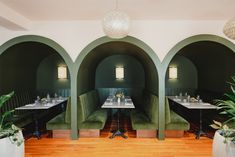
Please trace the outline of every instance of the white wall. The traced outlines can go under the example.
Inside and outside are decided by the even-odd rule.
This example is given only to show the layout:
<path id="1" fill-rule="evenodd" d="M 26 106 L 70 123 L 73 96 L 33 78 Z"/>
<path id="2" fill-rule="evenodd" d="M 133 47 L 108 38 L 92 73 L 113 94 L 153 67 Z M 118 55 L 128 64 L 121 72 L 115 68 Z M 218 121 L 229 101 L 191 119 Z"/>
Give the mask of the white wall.
<path id="1" fill-rule="evenodd" d="M 175 46 L 179 42 L 184 39 L 191 36 L 201 34 L 212 34 L 227 38 L 223 35 L 222 31 L 225 21 L 132 21 L 131 31 L 129 35 L 137 38 L 143 41 L 153 49 L 156 53 L 161 61 L 162 61 L 171 48 Z M 67 22 L 34 22 L 30 30 L 26 31 L 11 31 L 4 28 L 0 28 L 0 45 L 4 43 L 12 38 L 22 35 L 38 35 L 46 37 L 51 39 L 55 41 L 59 44 L 68 52 L 71 57 L 73 61 L 75 61 L 79 53 L 90 43 L 100 37 L 104 36 L 102 29 L 101 21 L 71 21 Z M 235 43 L 235 41 L 231 42 Z"/>

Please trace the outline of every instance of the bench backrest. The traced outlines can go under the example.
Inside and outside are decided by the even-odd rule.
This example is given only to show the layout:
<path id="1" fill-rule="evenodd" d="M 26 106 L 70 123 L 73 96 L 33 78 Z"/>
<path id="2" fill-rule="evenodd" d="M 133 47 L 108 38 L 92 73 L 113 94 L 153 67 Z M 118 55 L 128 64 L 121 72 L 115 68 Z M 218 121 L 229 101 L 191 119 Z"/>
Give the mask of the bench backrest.
<path id="1" fill-rule="evenodd" d="M 141 108 L 147 115 L 151 121 L 152 122 L 156 124 L 158 124 L 158 122 L 159 114 L 158 116 L 159 110 L 159 100 L 158 96 L 155 95 L 147 91 L 144 91 L 143 98 L 143 102 Z M 170 108 L 169 103 L 167 97 L 165 100 L 165 122 L 166 124 L 170 123 Z"/>
<path id="2" fill-rule="evenodd" d="M 86 120 L 89 115 L 99 106 L 99 98 L 97 90 L 94 90 L 83 94 L 78 97 L 78 124 Z"/>
<path id="3" fill-rule="evenodd" d="M 11 97 L 12 98 L 8 100 L 1 109 L 0 113 L 2 113 L 6 111 L 13 110 L 18 107 L 20 107 L 33 102 L 33 94 L 31 92 L 27 91 L 22 91 L 24 92 L 15 92 L 15 94 Z M 17 112 L 16 110 L 15 112 Z"/>

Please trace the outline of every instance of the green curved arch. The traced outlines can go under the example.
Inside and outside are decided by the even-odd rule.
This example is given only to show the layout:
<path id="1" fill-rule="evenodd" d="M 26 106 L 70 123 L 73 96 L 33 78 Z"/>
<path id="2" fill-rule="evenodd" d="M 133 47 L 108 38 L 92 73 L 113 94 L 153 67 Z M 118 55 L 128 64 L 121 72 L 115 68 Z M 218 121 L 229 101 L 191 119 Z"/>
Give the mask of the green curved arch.
<path id="1" fill-rule="evenodd" d="M 57 51 L 64 60 L 68 67 L 70 71 L 72 70 L 73 62 L 69 55 L 68 54 L 63 47 L 62 48 L 59 44 L 52 40 L 48 38 L 42 36 L 34 35 L 22 35 L 24 36 L 19 36 L 11 39 L 6 42 L 0 46 L 0 55 L 9 48 L 14 45 L 17 44 L 25 42 L 36 42 L 44 44 L 52 48 Z"/>
<path id="2" fill-rule="evenodd" d="M 158 76 L 159 78 L 159 74 L 158 72 L 161 65 L 161 63 L 158 57 L 154 51 L 146 44 L 142 41 L 138 39 L 131 36 L 128 36 L 124 38 L 120 39 L 112 39 L 105 36 L 95 40 L 86 46 L 80 53 L 75 62 L 74 69 L 74 76 L 76 76 L 77 77 L 79 69 L 82 63 L 82 62 L 86 56 L 87 55 L 95 48 L 100 45 L 105 43 L 112 42 L 116 41 L 129 43 L 134 45 L 144 50 L 153 62 L 157 70 Z M 77 109 L 76 105 L 72 105 L 71 114 L 72 112 L 72 117 L 71 122 L 72 120 L 72 127 L 71 125 L 72 131 L 72 138 L 77 138 L 76 134 L 77 132 L 77 128 L 76 121 L 77 113 L 74 111 L 77 111 Z M 77 102 L 77 80 L 74 80 L 73 83 L 75 83 L 71 86 L 72 94 L 72 104 L 76 104 Z"/>
<path id="3" fill-rule="evenodd" d="M 158 57 L 154 51 L 146 44 L 142 41 L 138 39 L 131 36 L 128 36 L 124 38 L 120 39 L 112 39 L 105 36 L 100 38 L 99 38 L 95 40 L 85 47 L 81 52 L 77 58 L 75 62 L 75 67 L 77 70 L 78 71 L 81 64 L 86 55 L 92 50 L 96 47 L 102 44 L 115 41 L 119 41 L 129 43 L 134 45 L 144 50 L 152 60 L 156 67 L 156 69 L 158 69 L 161 63 Z"/>
<path id="4" fill-rule="evenodd" d="M 168 66 L 173 57 L 176 55 L 179 50 L 188 45 L 195 42 L 202 41 L 210 41 L 219 43 L 229 48 L 234 52 L 235 52 L 235 44 L 228 40 L 222 37 L 216 35 L 208 34 L 199 34 L 201 35 L 197 35 L 189 37 L 177 43 L 167 54 L 164 59 L 162 63 L 163 65 L 164 71 L 166 72 Z"/>

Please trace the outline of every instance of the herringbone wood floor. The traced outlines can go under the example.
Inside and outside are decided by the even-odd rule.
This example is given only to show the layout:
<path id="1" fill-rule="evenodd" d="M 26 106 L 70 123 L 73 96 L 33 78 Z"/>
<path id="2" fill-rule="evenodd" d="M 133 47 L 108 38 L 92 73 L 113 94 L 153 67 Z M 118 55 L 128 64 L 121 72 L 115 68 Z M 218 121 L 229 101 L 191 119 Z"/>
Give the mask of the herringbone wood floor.
<path id="1" fill-rule="evenodd" d="M 135 131 L 131 130 L 129 121 L 125 121 L 125 128 L 129 131 L 125 134 L 130 138 L 126 139 L 119 137 L 112 139 L 107 138 L 111 135 L 110 131 L 112 128 L 114 122 L 109 122 L 101 133 L 101 138 L 80 138 L 79 140 L 61 139 L 55 139 L 44 137 L 40 140 L 33 138 L 27 139 L 25 146 L 26 157 L 211 157 L 212 144 L 212 140 L 203 136 L 200 140 L 196 140 L 194 134 L 190 133 L 186 133 L 183 138 L 168 138 L 164 141 L 160 141 L 154 138 L 140 139 L 135 138 Z"/>

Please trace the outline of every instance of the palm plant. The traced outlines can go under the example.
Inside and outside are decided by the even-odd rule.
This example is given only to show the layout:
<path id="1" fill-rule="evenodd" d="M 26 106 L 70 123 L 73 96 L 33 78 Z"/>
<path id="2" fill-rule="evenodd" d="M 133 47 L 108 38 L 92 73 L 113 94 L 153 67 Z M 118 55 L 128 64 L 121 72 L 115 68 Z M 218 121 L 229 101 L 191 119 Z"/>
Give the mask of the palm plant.
<path id="1" fill-rule="evenodd" d="M 219 122 L 215 121 L 213 122 L 215 123 L 210 126 L 213 127 L 215 129 L 220 129 L 221 131 L 221 135 L 225 137 L 225 143 L 228 140 L 233 141 L 231 142 L 235 143 L 235 128 L 229 128 L 227 125 L 229 122 L 234 121 L 235 124 L 235 76 L 234 76 L 230 78 L 232 78 L 232 82 L 227 82 L 230 84 L 231 92 L 232 93 L 226 93 L 225 95 L 227 99 L 228 100 L 215 100 L 216 105 L 218 106 L 220 111 L 221 111 L 220 114 L 224 114 L 228 116 L 228 118 L 223 124 Z"/>
<path id="2" fill-rule="evenodd" d="M 15 110 L 10 110 L 1 113 L 0 111 L 0 139 L 2 139 L 8 137 L 11 141 L 11 142 L 16 144 L 18 147 L 23 141 L 23 139 L 18 136 L 20 129 L 14 125 L 12 121 L 7 119 L 8 117 L 10 120 L 10 117 L 14 111 Z M 0 109 L 2 108 L 6 101 L 8 101 L 14 94 L 14 92 L 8 93 L 10 94 L 0 96 Z"/>

